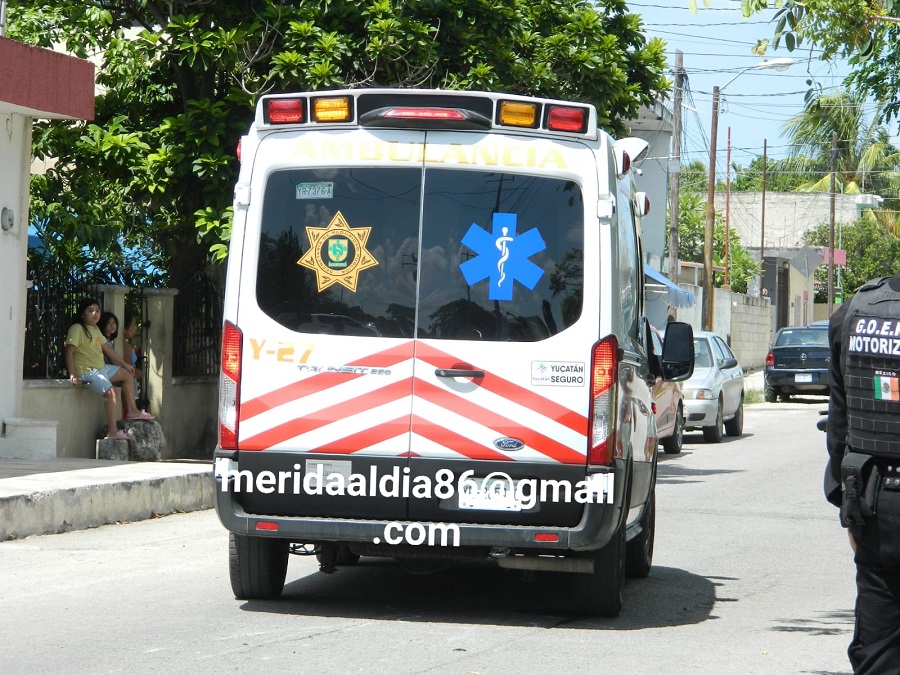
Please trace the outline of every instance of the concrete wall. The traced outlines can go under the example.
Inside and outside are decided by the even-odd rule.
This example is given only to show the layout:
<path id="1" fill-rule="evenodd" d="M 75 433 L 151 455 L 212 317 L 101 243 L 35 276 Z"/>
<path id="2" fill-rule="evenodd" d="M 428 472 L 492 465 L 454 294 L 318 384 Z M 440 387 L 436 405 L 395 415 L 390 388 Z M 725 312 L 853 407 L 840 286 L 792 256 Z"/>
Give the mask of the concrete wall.
<path id="1" fill-rule="evenodd" d="M 744 370 L 758 370 L 764 367 L 766 355 L 772 338 L 770 313 L 771 306 L 768 298 L 760 298 L 734 293 L 731 297 L 731 335 L 730 346 Z"/>
<path id="2" fill-rule="evenodd" d="M 160 458 L 211 458 L 217 432 L 218 379 L 214 377 L 175 378 L 172 374 L 172 340 L 175 290 L 145 290 L 146 316 L 141 318 L 148 328 L 144 349 L 148 363 L 143 382 L 149 396 L 149 410 L 159 421 L 166 439 L 166 449 Z M 56 421 L 56 455 L 60 457 L 95 458 L 96 440 L 105 434 L 105 420 L 102 398 L 81 387 L 75 387 L 67 380 L 26 380 L 23 387 L 22 408 L 26 417 Z M 105 309 L 113 308 L 121 319 L 124 315 L 124 296 L 129 288 L 117 286 L 98 287 Z M 118 347 L 121 354 L 124 345 L 120 343 Z"/>
<path id="3" fill-rule="evenodd" d="M 765 250 L 789 248 L 801 245 L 804 232 L 830 220 L 830 197 L 828 193 L 786 193 L 766 192 Z M 732 230 L 737 232 L 744 246 L 759 249 L 761 234 L 762 194 L 758 192 L 732 192 L 730 196 L 729 223 Z M 838 194 L 835 201 L 836 223 L 852 223 L 858 216 L 856 195 L 846 195 Z M 715 210 L 725 213 L 725 192 L 717 192 L 715 196 Z"/>
<path id="4" fill-rule="evenodd" d="M 731 292 L 717 287 L 714 292 L 713 318 L 714 332 L 722 336 L 730 346 L 746 372 L 763 368 L 772 337 L 771 322 L 772 306 L 768 297 L 760 298 Z M 677 320 L 689 323 L 695 331 L 701 330 L 702 320 L 701 312 L 703 291 L 702 287 L 683 283 L 678 285 L 694 294 L 697 301 L 692 308 L 679 308 L 676 313 Z"/>

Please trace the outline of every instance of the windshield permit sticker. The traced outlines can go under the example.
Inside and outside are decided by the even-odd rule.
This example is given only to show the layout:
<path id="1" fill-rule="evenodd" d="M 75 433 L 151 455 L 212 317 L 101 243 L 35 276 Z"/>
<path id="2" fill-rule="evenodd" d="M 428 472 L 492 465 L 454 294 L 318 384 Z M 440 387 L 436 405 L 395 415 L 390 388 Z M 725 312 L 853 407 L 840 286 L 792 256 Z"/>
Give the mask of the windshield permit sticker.
<path id="1" fill-rule="evenodd" d="M 586 384 L 586 367 L 584 362 L 533 361 L 532 365 L 531 380 L 533 386 L 557 386 L 580 387 Z"/>
<path id="2" fill-rule="evenodd" d="M 334 184 L 331 182 L 320 182 L 318 183 L 301 183 L 296 185 L 296 200 L 321 199 L 333 199 L 333 188 Z"/>
<path id="3" fill-rule="evenodd" d="M 317 288 L 319 293 L 336 283 L 342 285 L 351 291 L 356 292 L 359 273 L 363 270 L 380 264 L 365 247 L 372 227 L 351 228 L 342 214 L 338 210 L 326 228 L 305 227 L 310 247 L 296 263 L 316 272 Z"/>
<path id="4" fill-rule="evenodd" d="M 510 213 L 494 213 L 491 234 L 474 222 L 460 242 L 475 252 L 477 256 L 459 265 L 468 285 L 472 286 L 487 278 L 489 282 L 488 300 L 509 301 L 513 299 L 513 288 L 515 280 L 532 291 L 543 274 L 543 270 L 527 258 L 545 249 L 546 245 L 536 227 L 516 236 L 517 215 Z"/>

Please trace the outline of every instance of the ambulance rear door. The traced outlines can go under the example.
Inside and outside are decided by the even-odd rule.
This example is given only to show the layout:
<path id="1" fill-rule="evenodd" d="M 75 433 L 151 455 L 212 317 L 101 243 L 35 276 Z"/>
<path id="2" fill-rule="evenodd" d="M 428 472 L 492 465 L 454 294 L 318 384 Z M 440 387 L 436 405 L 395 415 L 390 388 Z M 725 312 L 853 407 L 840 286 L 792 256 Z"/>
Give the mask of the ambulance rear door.
<path id="1" fill-rule="evenodd" d="M 459 484 L 452 498 L 410 499 L 411 520 L 569 526 L 577 524 L 585 508 L 562 488 L 548 492 L 546 500 L 515 499 L 515 487 L 520 480 L 550 481 L 573 488 L 586 475 L 591 354 L 599 330 L 599 231 L 596 214 L 598 195 L 595 155 L 585 142 L 525 136 L 428 131 L 426 141 L 410 465 L 413 480 L 422 475 L 435 484 L 440 471 L 449 467 L 457 478 L 468 470 L 476 483 Z"/>
<path id="2" fill-rule="evenodd" d="M 262 138 L 256 151 L 247 223 L 259 223 L 258 228 L 248 227 L 243 251 L 237 320 L 243 339 L 239 424 L 239 468 L 290 474 L 289 484 L 264 495 L 258 491 L 240 496 L 246 511 L 284 515 L 399 519 L 407 517 L 407 500 L 391 493 L 392 482 L 379 489 L 383 477 L 400 474 L 408 463 L 413 379 L 414 323 L 417 289 L 424 133 L 420 131 L 355 129 L 276 132 Z M 295 481 L 320 471 L 324 479 L 337 474 L 332 493 L 309 494 L 310 482 L 298 490 Z"/>

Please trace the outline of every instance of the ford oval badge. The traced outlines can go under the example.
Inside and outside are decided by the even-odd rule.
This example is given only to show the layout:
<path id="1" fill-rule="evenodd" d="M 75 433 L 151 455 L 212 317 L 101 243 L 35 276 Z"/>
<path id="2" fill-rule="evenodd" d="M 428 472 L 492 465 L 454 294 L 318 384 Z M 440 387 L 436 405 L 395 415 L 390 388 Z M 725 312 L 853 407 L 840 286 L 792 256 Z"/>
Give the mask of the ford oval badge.
<path id="1" fill-rule="evenodd" d="M 519 439 L 504 437 L 506 438 L 500 438 L 494 441 L 495 447 L 500 450 L 513 451 L 520 450 L 525 447 L 525 443 Z"/>

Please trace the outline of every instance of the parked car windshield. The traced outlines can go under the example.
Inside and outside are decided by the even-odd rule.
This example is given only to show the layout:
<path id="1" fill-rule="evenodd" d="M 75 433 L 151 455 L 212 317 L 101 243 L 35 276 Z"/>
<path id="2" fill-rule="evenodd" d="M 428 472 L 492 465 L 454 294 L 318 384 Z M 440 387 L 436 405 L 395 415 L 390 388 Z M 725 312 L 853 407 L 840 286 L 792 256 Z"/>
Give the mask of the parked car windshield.
<path id="1" fill-rule="evenodd" d="M 702 338 L 696 338 L 694 341 L 694 346 L 695 368 L 710 368 L 712 365 L 712 361 L 710 353 L 709 345 L 706 339 Z"/>
<path id="2" fill-rule="evenodd" d="M 777 336 L 775 344 L 776 347 L 790 346 L 828 346 L 828 331 L 820 329 L 799 328 L 797 329 L 785 329 Z"/>

